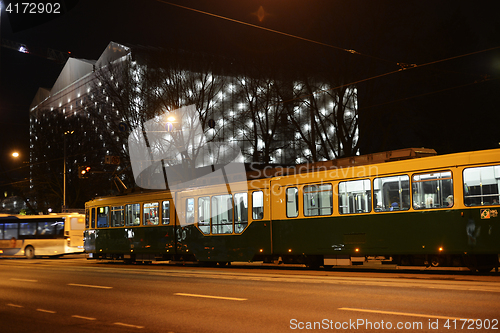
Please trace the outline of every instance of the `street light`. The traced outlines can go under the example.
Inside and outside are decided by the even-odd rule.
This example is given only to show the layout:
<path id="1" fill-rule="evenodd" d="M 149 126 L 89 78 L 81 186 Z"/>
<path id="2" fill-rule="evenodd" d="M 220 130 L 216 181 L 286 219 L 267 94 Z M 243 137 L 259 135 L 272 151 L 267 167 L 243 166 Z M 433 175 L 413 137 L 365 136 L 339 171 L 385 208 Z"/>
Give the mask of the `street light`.
<path id="1" fill-rule="evenodd" d="M 63 204 L 62 211 L 63 213 L 66 208 L 66 135 L 72 134 L 75 132 L 73 131 L 65 131 L 64 134 L 64 156 L 63 179 Z"/>
<path id="2" fill-rule="evenodd" d="M 21 155 L 17 152 L 13 152 L 12 155 L 13 157 L 17 158 Z"/>

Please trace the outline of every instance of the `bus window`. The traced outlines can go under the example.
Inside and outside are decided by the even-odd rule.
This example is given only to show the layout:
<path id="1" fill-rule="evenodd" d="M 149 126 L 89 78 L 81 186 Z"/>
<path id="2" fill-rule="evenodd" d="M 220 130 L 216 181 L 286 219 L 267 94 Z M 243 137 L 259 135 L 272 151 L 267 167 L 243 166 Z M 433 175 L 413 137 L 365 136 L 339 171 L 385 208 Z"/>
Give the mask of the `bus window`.
<path id="1" fill-rule="evenodd" d="M 70 221 L 71 230 L 84 230 L 83 224 L 78 217 L 72 217 L 71 216 Z"/>
<path id="2" fill-rule="evenodd" d="M 109 207 L 99 207 L 97 211 L 97 227 L 100 228 L 105 228 L 109 227 L 108 221 L 109 215 Z"/>
<path id="3" fill-rule="evenodd" d="M 226 195 L 212 196 L 212 234 L 225 234 L 233 232 L 233 206 L 232 195 L 228 194 Z"/>
<path id="4" fill-rule="evenodd" d="M 159 204 L 156 202 L 152 203 L 144 203 L 143 208 L 143 224 L 146 225 L 158 225 L 159 223 Z"/>
<path id="5" fill-rule="evenodd" d="M 491 166 L 471 168 L 464 169 L 463 173 L 464 187 L 464 202 L 466 206 L 489 205 L 495 205 L 499 204 L 500 184 L 500 165 L 495 166 Z"/>
<path id="6" fill-rule="evenodd" d="M 256 191 L 252 193 L 252 217 L 254 220 L 258 220 L 263 219 L 264 212 L 263 201 L 263 192 L 261 191 Z"/>
<path id="7" fill-rule="evenodd" d="M 111 207 L 111 212 L 110 223 L 112 227 L 119 227 L 124 225 L 124 206 L 113 206 L 115 207 Z"/>
<path id="8" fill-rule="evenodd" d="M 22 222 L 24 223 L 20 223 L 20 227 L 19 234 L 21 236 L 33 236 L 36 234 L 37 228 L 36 222 Z"/>
<path id="9" fill-rule="evenodd" d="M 453 191 L 452 174 L 449 170 L 445 172 L 441 172 L 413 175 L 412 180 L 413 204 L 414 209 L 425 209 L 444 208 L 453 206 Z"/>
<path id="10" fill-rule="evenodd" d="M 18 223 L 5 223 L 4 238 L 5 239 L 18 238 Z"/>
<path id="11" fill-rule="evenodd" d="M 163 201 L 162 204 L 162 224 L 164 225 L 168 225 L 170 222 L 170 201 Z"/>
<path id="12" fill-rule="evenodd" d="M 207 197 L 202 197 L 198 198 L 198 226 L 201 232 L 205 234 L 209 234 L 210 232 L 210 197 L 206 196 Z"/>
<path id="13" fill-rule="evenodd" d="M 299 204 L 298 203 L 298 189 L 294 187 L 291 187 L 286 189 L 286 209 L 287 217 L 297 217 L 298 215 Z"/>
<path id="14" fill-rule="evenodd" d="M 55 235 L 56 233 L 56 224 L 52 222 L 38 222 L 37 235 L 46 235 L 44 236 Z"/>
<path id="15" fill-rule="evenodd" d="M 237 193 L 234 195 L 235 211 L 235 233 L 241 233 L 246 227 L 248 223 L 248 193 Z"/>
<path id="16" fill-rule="evenodd" d="M 54 223 L 55 233 L 56 235 L 60 235 L 60 236 L 64 235 L 64 226 L 65 222 L 61 221 Z"/>
<path id="17" fill-rule="evenodd" d="M 400 176 L 394 176 L 378 178 L 375 178 L 373 182 L 375 212 L 408 210 L 410 205 L 409 175 L 402 175 Z"/>
<path id="18" fill-rule="evenodd" d="M 304 208 L 304 216 L 310 216 L 331 215 L 333 211 L 332 194 L 332 184 L 322 184 L 320 185 L 314 185 L 304 186 L 303 194 Z"/>
<path id="19" fill-rule="evenodd" d="M 141 215 L 140 209 L 140 205 L 141 204 L 138 203 L 134 204 L 129 204 L 125 206 L 125 222 L 126 226 L 135 226 L 140 225 L 140 213 Z"/>
<path id="20" fill-rule="evenodd" d="M 371 211 L 371 185 L 369 179 L 365 179 L 361 180 L 358 180 L 342 182 L 339 183 L 339 212 L 343 214 L 366 213 Z"/>

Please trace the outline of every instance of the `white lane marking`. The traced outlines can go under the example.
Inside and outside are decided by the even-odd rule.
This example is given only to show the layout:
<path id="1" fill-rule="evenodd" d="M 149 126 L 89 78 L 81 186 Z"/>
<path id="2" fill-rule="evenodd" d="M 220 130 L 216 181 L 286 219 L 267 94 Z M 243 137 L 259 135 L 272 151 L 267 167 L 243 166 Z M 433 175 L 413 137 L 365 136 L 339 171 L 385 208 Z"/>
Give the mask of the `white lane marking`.
<path id="1" fill-rule="evenodd" d="M 246 298 L 242 298 L 226 297 L 220 296 L 204 295 L 196 294 L 178 293 L 174 293 L 174 295 L 180 296 L 195 297 L 206 298 L 221 299 L 225 300 L 244 301 L 248 299 Z"/>
<path id="2" fill-rule="evenodd" d="M 68 286 L 74 286 L 85 287 L 92 288 L 107 289 L 111 289 L 114 287 L 104 286 L 93 285 L 77 284 L 69 283 Z"/>
<path id="3" fill-rule="evenodd" d="M 72 315 L 73 318 L 76 318 L 88 320 L 96 320 L 96 318 L 88 317 L 81 316 L 77 315 Z"/>
<path id="4" fill-rule="evenodd" d="M 452 317 L 446 316 L 429 315 L 412 313 L 398 312 L 389 311 L 377 310 L 363 309 L 351 308 L 337 308 L 340 310 L 352 311 L 363 312 L 371 313 L 384 314 L 394 315 L 407 316 L 415 317 L 432 318 L 442 319 L 461 320 L 467 320 L 472 318 L 465 319 L 467 318 Z"/>
<path id="5" fill-rule="evenodd" d="M 11 278 L 9 279 L 13 281 L 29 282 L 38 282 L 38 280 L 27 279 Z"/>
<path id="6" fill-rule="evenodd" d="M 14 304 L 9 303 L 9 304 L 6 305 L 9 306 L 14 307 L 21 308 L 25 307 L 20 305 Z"/>
<path id="7" fill-rule="evenodd" d="M 128 324 L 117 322 L 113 324 L 116 325 L 127 327 L 136 328 L 141 329 L 145 327 L 143 326 L 141 326 Z"/>
<path id="8" fill-rule="evenodd" d="M 41 309 L 37 309 L 36 311 L 47 313 L 50 313 L 55 314 L 56 312 L 56 311 Z"/>

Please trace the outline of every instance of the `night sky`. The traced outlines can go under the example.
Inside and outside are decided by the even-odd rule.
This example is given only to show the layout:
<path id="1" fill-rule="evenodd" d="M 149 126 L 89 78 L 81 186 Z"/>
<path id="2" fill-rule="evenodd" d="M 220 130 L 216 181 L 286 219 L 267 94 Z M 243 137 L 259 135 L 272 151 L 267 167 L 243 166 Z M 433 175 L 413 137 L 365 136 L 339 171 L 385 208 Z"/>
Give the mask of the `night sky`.
<path id="1" fill-rule="evenodd" d="M 3 47 L 0 51 L 0 169 L 8 169 L 13 166 L 5 161 L 12 150 L 19 150 L 27 157 L 29 140 L 29 106 L 39 86 L 51 88 L 63 66 L 44 57 L 47 48 L 68 52 L 75 58 L 97 59 L 109 42 L 179 48 L 196 52 L 201 51 L 239 59 L 257 59 L 277 64 L 287 62 L 291 71 L 310 70 L 344 74 L 346 83 L 368 79 L 359 85 L 359 103 L 361 154 L 410 147 L 435 148 L 439 154 L 499 147 L 500 101 L 500 20 L 493 1 L 438 1 L 274 0 L 214 0 L 170 1 L 184 6 L 305 38 L 310 42 L 174 6 L 163 1 L 145 0 L 80 0 L 67 14 L 36 26 L 13 26 L 2 9 L 0 37 L 4 39 L 25 44 L 31 53 L 25 54 Z M 402 63 L 422 65 L 445 59 L 451 60 L 399 71 Z M 343 50 L 354 50 L 361 54 L 348 53 Z M 379 78 L 373 78 L 386 73 L 393 73 Z M 328 44 L 322 46 L 312 41 Z"/>

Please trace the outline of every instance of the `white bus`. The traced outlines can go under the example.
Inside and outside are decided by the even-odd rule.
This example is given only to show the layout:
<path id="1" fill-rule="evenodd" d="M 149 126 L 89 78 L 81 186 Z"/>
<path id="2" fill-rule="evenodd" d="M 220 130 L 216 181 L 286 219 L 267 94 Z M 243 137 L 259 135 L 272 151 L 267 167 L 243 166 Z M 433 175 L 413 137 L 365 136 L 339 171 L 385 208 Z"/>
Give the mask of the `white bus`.
<path id="1" fill-rule="evenodd" d="M 59 256 L 74 253 L 81 253 L 84 251 L 83 244 L 83 234 L 85 227 L 85 214 L 67 213 L 65 214 L 35 215 L 10 215 L 0 214 L 0 256 L 25 256 L 29 259 L 33 259 L 37 256 Z"/>

